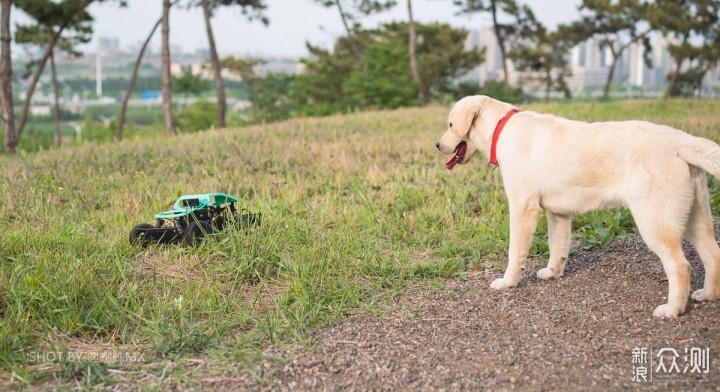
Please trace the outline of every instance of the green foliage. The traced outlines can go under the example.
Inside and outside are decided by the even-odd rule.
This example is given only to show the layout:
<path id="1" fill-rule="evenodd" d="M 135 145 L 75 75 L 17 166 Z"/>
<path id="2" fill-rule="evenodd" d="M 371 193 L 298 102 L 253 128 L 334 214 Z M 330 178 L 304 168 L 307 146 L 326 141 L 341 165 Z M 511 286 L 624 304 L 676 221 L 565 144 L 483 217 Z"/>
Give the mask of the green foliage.
<path id="1" fill-rule="evenodd" d="M 681 72 L 677 75 L 675 83 L 670 88 L 669 95 L 673 97 L 695 97 L 702 87 L 704 77 L 707 72 L 707 70 L 701 67 L 695 67 L 688 69 Z M 668 78 L 672 78 L 672 75 L 668 75 Z"/>
<path id="2" fill-rule="evenodd" d="M 464 44 L 468 30 L 453 28 L 446 24 L 432 23 L 430 24 L 415 24 L 419 41 L 416 50 L 419 67 L 420 78 L 428 96 L 438 99 L 452 90 L 451 86 L 456 79 L 468 73 L 484 61 L 484 50 L 466 50 Z M 394 31 L 399 45 L 402 43 L 403 48 L 407 48 L 407 40 L 401 38 L 407 37 L 407 23 L 395 23 L 387 25 L 387 30 Z"/>
<path id="3" fill-rule="evenodd" d="M 249 97 L 252 104 L 253 118 L 253 122 L 269 122 L 281 120 L 291 117 L 296 105 L 294 97 L 295 89 L 294 89 L 296 77 L 291 75 L 277 74 L 270 73 L 266 77 L 254 80 L 249 84 Z"/>
<path id="4" fill-rule="evenodd" d="M 649 35 L 654 29 L 648 21 L 649 11 L 654 7 L 644 0 L 583 0 L 579 8 L 581 12 L 581 19 L 567 25 L 562 25 L 545 40 L 546 53 L 554 56 L 554 63 L 565 64 L 564 56 L 557 57 L 557 53 L 565 54 L 571 47 L 580 42 L 591 38 L 595 39 L 602 50 L 607 49 L 611 55 L 611 63 L 609 72 L 605 83 L 603 99 L 609 99 L 610 87 L 613 80 L 612 76 L 616 71 L 616 63 L 627 48 L 634 43 L 642 42 L 645 48 L 644 59 L 646 66 L 651 67 L 651 51 Z M 569 90 L 564 83 L 565 74 L 561 72 L 563 85 L 558 87 L 569 97 Z M 550 83 L 546 90 L 549 95 Z M 550 78 L 549 71 L 546 78 Z M 541 58 L 547 55 L 540 54 Z"/>
<path id="5" fill-rule="evenodd" d="M 226 7 L 231 6 L 240 7 L 240 12 L 250 20 L 258 20 L 265 25 L 269 24 L 269 20 L 264 13 L 267 7 L 265 0 L 209 0 L 208 4 L 211 12 L 214 12 L 217 8 L 225 6 Z M 196 2 L 199 0 L 193 0 Z"/>
<path id="6" fill-rule="evenodd" d="M 54 146 L 53 133 L 53 124 L 49 121 L 34 121 L 28 123 L 24 131 L 24 137 L 19 141 L 18 148 L 24 151 L 33 152 L 48 149 Z M 63 127 L 61 129 L 63 134 L 68 134 L 69 130 Z"/>
<path id="7" fill-rule="evenodd" d="M 113 140 L 115 125 L 115 121 L 111 121 L 106 125 L 102 122 L 97 121 L 88 116 L 86 116 L 82 126 L 82 140 L 103 143 L 108 143 Z"/>
<path id="8" fill-rule="evenodd" d="M 59 361 L 59 368 L 55 371 L 53 375 L 57 380 L 66 381 L 78 382 L 78 384 L 87 388 L 112 380 L 108 375 L 108 367 L 106 363 L 92 361 L 68 359 L 69 355 L 67 351 L 65 351 L 61 361 Z"/>
<path id="9" fill-rule="evenodd" d="M 458 7 L 461 14 L 490 13 L 493 21 L 493 27 L 496 33 L 499 42 L 504 43 L 510 41 L 511 37 L 517 33 L 520 26 L 515 23 L 504 23 L 501 21 L 503 16 L 512 18 L 518 15 L 520 7 L 516 0 L 453 0 L 453 4 Z"/>
<path id="10" fill-rule="evenodd" d="M 693 61 L 693 69 L 683 77 L 684 81 L 677 80 L 681 75 L 670 74 L 667 78 L 671 81 L 668 86 L 667 95 L 680 93 L 685 87 L 674 87 L 673 83 L 681 82 L 685 84 L 699 76 L 700 84 L 705 73 L 717 65 L 720 60 L 720 15 L 720 1 L 714 0 L 657 0 L 654 6 L 650 8 L 648 19 L 653 27 L 667 35 L 671 35 L 677 39 L 669 43 L 668 50 L 675 61 L 677 70 L 686 61 Z"/>
<path id="11" fill-rule="evenodd" d="M 350 106 L 347 98 L 343 92 L 343 84 L 351 74 L 357 65 L 357 59 L 353 56 L 348 39 L 339 38 L 332 52 L 308 44 L 308 49 L 311 54 L 310 58 L 300 59 L 305 67 L 305 72 L 299 76 L 299 82 L 302 87 L 302 97 L 308 106 L 318 104 L 334 105 L 341 108 Z"/>
<path id="12" fill-rule="evenodd" d="M 92 16 L 84 9 L 88 2 L 83 0 L 64 0 L 59 2 L 48 0 L 26 0 L 17 2 L 17 6 L 37 23 L 16 26 L 15 41 L 19 44 L 45 46 L 50 42 L 53 35 L 63 27 L 64 33 L 56 44 L 56 48 L 76 56 L 80 54 L 74 47 L 90 42 L 92 31 Z"/>
<path id="13" fill-rule="evenodd" d="M 181 75 L 176 77 L 174 76 L 171 77 L 172 87 L 173 91 L 179 94 L 184 95 L 186 100 L 189 95 L 196 96 L 208 88 L 209 82 L 202 79 L 200 75 L 195 75 L 193 72 L 192 67 L 188 65 L 189 66 L 182 66 L 181 71 Z"/>
<path id="14" fill-rule="evenodd" d="M 523 102 L 525 98 L 522 88 L 517 87 L 513 87 L 501 80 L 493 80 L 486 82 L 483 86 L 479 86 L 477 81 L 468 81 L 460 83 L 453 88 L 452 99 L 454 101 L 466 96 L 479 95 L 486 95 L 505 102 L 517 104 Z"/>
<path id="15" fill-rule="evenodd" d="M 652 30 L 647 21 L 651 6 L 648 2 L 641 0 L 583 0 L 579 8 L 581 12 L 581 20 L 573 23 L 572 25 L 576 41 L 595 37 L 601 45 L 606 47 L 613 51 L 637 41 L 646 38 L 648 33 Z"/>
<path id="16" fill-rule="evenodd" d="M 254 69 L 257 65 L 263 64 L 267 61 L 260 59 L 251 58 L 247 59 L 239 58 L 232 56 L 230 56 L 220 59 L 220 67 L 240 77 L 247 82 L 257 79 Z"/>
<path id="17" fill-rule="evenodd" d="M 638 234 L 632 215 L 625 207 L 609 211 L 597 211 L 574 216 L 572 226 L 572 244 L 571 253 L 579 249 L 588 250 L 604 247 L 614 240 L 623 239 Z M 547 222 L 546 216 L 542 216 L 538 225 L 530 251 L 530 255 L 534 257 L 549 257 Z"/>
<path id="18" fill-rule="evenodd" d="M 492 81 L 488 81 L 484 86 L 480 87 L 479 94 L 486 95 L 505 102 L 514 103 L 521 103 L 524 99 L 524 95 L 522 89 L 518 87 L 513 87 L 500 80 L 494 80 Z"/>
<path id="19" fill-rule="evenodd" d="M 162 121 L 162 112 L 158 109 L 150 109 L 143 107 L 136 107 L 130 106 L 126 114 L 126 118 L 128 122 L 138 125 L 151 125 L 160 124 Z M 120 109 L 120 104 L 111 104 L 109 105 L 95 105 L 86 107 L 85 112 L 85 117 L 95 121 L 99 121 L 116 116 Z"/>
<path id="20" fill-rule="evenodd" d="M 629 210 L 621 208 L 611 212 L 594 212 L 576 216 L 573 223 L 574 230 L 573 235 L 579 248 L 586 250 L 605 246 L 617 238 L 624 238 L 631 235 L 637 235 L 637 230 Z"/>
<path id="21" fill-rule="evenodd" d="M 306 111 L 304 107 L 315 107 L 345 109 L 368 108 L 392 108 L 417 105 L 417 87 L 410 74 L 407 42 L 408 28 L 406 23 L 390 23 L 371 30 L 356 30 L 353 35 L 361 48 L 362 56 L 359 62 L 355 57 L 346 38 L 339 38 L 332 53 L 309 45 L 313 58 L 303 60 L 307 71 L 298 77 L 296 93 L 298 111 Z M 453 79 L 465 74 L 482 61 L 482 52 L 466 51 L 463 45 L 467 32 L 444 24 L 416 24 L 419 41 L 416 50 L 421 79 L 429 97 L 440 100 L 453 91 Z"/>
<path id="22" fill-rule="evenodd" d="M 253 69 L 257 61 L 231 58 L 223 59 L 223 67 L 243 76 L 247 83 L 252 107 L 252 122 L 278 121 L 292 116 L 322 115 L 365 108 L 394 108 L 417 105 L 417 86 L 410 75 L 407 42 L 408 31 L 406 23 L 391 23 L 372 30 L 355 30 L 354 40 L 362 46 L 360 62 L 356 59 L 347 36 L 338 40 L 332 52 L 308 45 L 313 57 L 303 60 L 305 72 L 297 76 L 276 75 L 271 74 L 261 78 L 255 76 Z M 441 24 L 418 24 L 416 28 L 421 41 L 416 49 L 423 86 L 431 97 L 441 100 L 453 92 L 453 80 L 457 77 L 466 74 L 482 60 L 482 52 L 464 50 L 463 43 L 467 32 Z"/>
<path id="23" fill-rule="evenodd" d="M 194 132 L 208 129 L 216 125 L 217 118 L 216 115 L 216 103 L 204 101 L 199 101 L 182 109 L 178 116 L 178 126 L 180 131 L 185 132 Z"/>
<path id="24" fill-rule="evenodd" d="M 417 87 L 408 70 L 408 52 L 406 46 L 402 46 L 403 39 L 393 34 L 392 38 L 385 40 L 379 39 L 367 45 L 363 54 L 362 61 L 343 82 L 341 92 L 346 95 L 347 102 L 350 106 L 362 108 L 370 107 L 379 108 L 394 108 L 413 105 L 417 104 Z"/>
<path id="25" fill-rule="evenodd" d="M 62 121 L 69 121 L 80 120 L 83 116 L 80 114 L 64 109 L 61 106 L 59 113 L 59 119 Z M 55 108 L 53 107 L 50 114 L 46 115 L 33 115 L 29 116 L 29 122 L 49 122 L 53 120 L 54 112 Z"/>
<path id="26" fill-rule="evenodd" d="M 518 9 L 517 24 L 519 31 L 519 36 L 523 38 L 515 42 L 511 48 L 509 55 L 518 70 L 531 74 L 530 78 L 541 81 L 545 86 L 545 99 L 549 100 L 550 90 L 554 87 L 565 93 L 566 98 L 571 98 L 571 93 L 565 81 L 565 76 L 570 73 L 567 62 L 568 52 L 577 43 L 561 28 L 551 33 L 535 18 L 534 14 L 526 5 Z"/>
<path id="27" fill-rule="evenodd" d="M 314 0 L 315 2 L 327 7 L 338 7 L 341 14 L 342 18 L 350 22 L 356 21 L 361 16 L 366 16 L 383 12 L 392 8 L 397 4 L 397 0 Z"/>
<path id="28" fill-rule="evenodd" d="M 97 80 L 88 78 L 75 77 L 69 78 L 67 77 L 63 79 L 63 84 L 68 86 L 73 92 L 81 92 L 85 90 L 94 92 Z M 158 72 L 158 76 L 140 75 L 137 79 L 133 91 L 139 92 L 149 90 L 160 90 L 161 82 L 161 78 Z M 107 77 L 103 79 L 103 89 L 111 93 L 114 92 L 120 92 L 127 88 L 128 81 L 128 77 Z"/>

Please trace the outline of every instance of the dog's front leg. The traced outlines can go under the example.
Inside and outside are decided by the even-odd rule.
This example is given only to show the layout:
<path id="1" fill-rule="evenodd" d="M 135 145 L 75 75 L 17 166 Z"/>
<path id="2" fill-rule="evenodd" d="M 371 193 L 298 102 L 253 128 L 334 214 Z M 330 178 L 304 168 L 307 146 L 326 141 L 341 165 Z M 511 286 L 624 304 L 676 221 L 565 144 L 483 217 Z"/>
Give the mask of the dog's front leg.
<path id="1" fill-rule="evenodd" d="M 534 234 L 539 216 L 542 210 L 537 202 L 526 202 L 519 205 L 510 200 L 510 242 L 508 254 L 508 265 L 503 277 L 492 282 L 491 288 L 500 290 L 515 287 L 521 278 L 522 269 L 524 268 L 529 250 L 532 243 Z"/>

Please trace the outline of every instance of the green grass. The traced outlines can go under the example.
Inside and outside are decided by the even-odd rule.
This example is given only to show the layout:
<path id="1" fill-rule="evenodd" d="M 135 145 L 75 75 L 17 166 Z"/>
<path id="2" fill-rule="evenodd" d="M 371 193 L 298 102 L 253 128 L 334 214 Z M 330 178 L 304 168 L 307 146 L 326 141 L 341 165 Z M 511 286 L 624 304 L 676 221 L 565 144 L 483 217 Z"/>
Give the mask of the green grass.
<path id="1" fill-rule="evenodd" d="M 3 370 L 0 386 L 15 388 L 33 386 L 108 386 L 119 382 L 144 387 L 198 387 L 206 376 L 232 369 L 249 370 L 267 346 L 305 340 L 309 330 L 360 310 L 379 311 L 391 298 L 409 290 L 425 290 L 447 278 L 461 278 L 470 269 L 503 269 L 507 239 L 507 208 L 498 171 L 490 172 L 481 160 L 447 173 L 433 144 L 444 129 L 448 108 L 434 107 L 301 120 L 222 131 L 203 132 L 171 138 L 132 140 L 118 144 L 86 145 L 0 159 L 0 227 L 0 365 Z M 135 224 L 150 221 L 153 213 L 168 208 L 179 194 L 223 191 L 240 197 L 243 207 L 263 214 L 262 228 L 224 232 L 196 247 L 161 246 L 145 249 L 129 246 L 126 236 Z M 720 139 L 719 103 L 715 101 L 637 102 L 596 104 L 557 104 L 532 106 L 527 108 L 588 120 L 640 118 L 671 124 L 716 140 Z M 614 238 L 634 233 L 628 211 L 620 210 L 576 217 L 576 247 L 602 246 Z M 532 252 L 538 256 L 546 253 L 544 222 Z M 194 360 L 210 361 L 212 371 L 198 375 L 192 371 Z"/>

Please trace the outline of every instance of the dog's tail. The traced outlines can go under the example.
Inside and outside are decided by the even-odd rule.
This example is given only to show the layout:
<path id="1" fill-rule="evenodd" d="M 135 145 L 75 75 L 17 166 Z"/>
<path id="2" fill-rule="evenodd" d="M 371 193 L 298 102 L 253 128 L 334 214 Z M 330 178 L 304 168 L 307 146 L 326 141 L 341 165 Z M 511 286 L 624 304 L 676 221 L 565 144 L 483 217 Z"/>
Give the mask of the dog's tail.
<path id="1" fill-rule="evenodd" d="M 720 145 L 710 140 L 685 134 L 678 149 L 678 155 L 688 163 L 703 169 L 720 180 Z"/>

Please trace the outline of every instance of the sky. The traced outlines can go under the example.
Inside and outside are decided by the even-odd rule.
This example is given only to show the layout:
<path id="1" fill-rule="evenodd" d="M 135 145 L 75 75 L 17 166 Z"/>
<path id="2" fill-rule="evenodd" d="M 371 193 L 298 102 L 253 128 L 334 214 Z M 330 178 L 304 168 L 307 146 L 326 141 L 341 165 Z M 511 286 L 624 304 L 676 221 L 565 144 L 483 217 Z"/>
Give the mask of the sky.
<path id="1" fill-rule="evenodd" d="M 267 27 L 256 21 L 248 22 L 238 8 L 224 7 L 217 12 L 213 19 L 213 28 L 219 52 L 223 55 L 229 55 L 299 57 L 307 54 L 306 42 L 329 48 L 337 37 L 345 33 L 336 8 L 324 8 L 312 0 L 266 0 L 268 6 L 266 13 L 270 21 Z M 154 24 L 161 15 L 162 7 L 160 0 L 129 0 L 128 8 L 120 8 L 115 5 L 99 4 L 91 6 L 90 11 L 95 18 L 94 29 L 96 37 L 119 37 L 121 47 L 136 45 L 144 40 Z M 207 47 L 207 39 L 201 8 L 187 9 L 178 7 L 171 10 L 170 43 L 190 52 Z M 417 22 L 442 22 L 469 29 L 491 24 L 490 16 L 482 14 L 467 16 L 455 15 L 457 8 L 452 5 L 452 0 L 413 0 L 414 15 Z M 526 0 L 539 19 L 549 27 L 576 19 L 578 15 L 577 6 L 581 0 Z M 392 10 L 381 15 L 360 19 L 361 24 L 365 27 L 373 27 L 382 22 L 407 20 L 406 0 L 398 0 L 398 5 Z M 151 45 L 156 48 L 160 47 L 159 29 Z M 17 15 L 18 20 L 22 20 L 22 15 Z M 94 45 L 85 50 L 92 51 Z"/>

